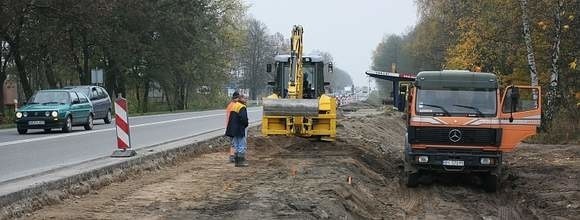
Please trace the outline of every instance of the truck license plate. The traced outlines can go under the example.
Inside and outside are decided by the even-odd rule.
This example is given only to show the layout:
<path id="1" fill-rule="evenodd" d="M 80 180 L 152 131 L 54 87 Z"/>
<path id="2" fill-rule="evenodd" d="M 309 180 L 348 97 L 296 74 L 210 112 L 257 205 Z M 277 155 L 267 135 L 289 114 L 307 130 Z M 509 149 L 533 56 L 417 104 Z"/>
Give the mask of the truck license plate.
<path id="1" fill-rule="evenodd" d="M 464 161 L 454 160 L 443 160 L 443 165 L 446 166 L 464 166 Z"/>
<path id="2" fill-rule="evenodd" d="M 31 125 L 44 125 L 45 123 L 45 121 L 29 121 L 28 124 Z"/>

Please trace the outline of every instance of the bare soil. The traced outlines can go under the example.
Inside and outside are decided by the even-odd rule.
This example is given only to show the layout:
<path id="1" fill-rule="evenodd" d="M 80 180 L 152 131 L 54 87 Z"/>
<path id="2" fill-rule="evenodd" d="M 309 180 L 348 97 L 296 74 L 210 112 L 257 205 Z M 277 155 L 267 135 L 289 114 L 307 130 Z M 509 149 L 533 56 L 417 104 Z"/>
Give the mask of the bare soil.
<path id="1" fill-rule="evenodd" d="M 507 163 L 502 188 L 496 193 L 485 193 L 478 184 L 477 178 L 466 176 L 448 176 L 437 179 L 434 183 L 413 188 L 406 188 L 400 179 L 402 175 L 402 148 L 405 126 L 399 113 L 369 108 L 358 108 L 346 113 L 340 120 L 338 140 L 332 143 L 287 137 L 261 137 L 257 129 L 251 130 L 249 140 L 249 167 L 237 168 L 226 162 L 227 152 L 205 154 L 180 162 L 176 165 L 142 173 L 122 182 L 115 183 L 84 195 L 73 198 L 26 215 L 24 219 L 403 219 L 547 219 L 580 219 L 580 146 L 574 145 L 559 146 L 523 145 L 505 158 Z"/>

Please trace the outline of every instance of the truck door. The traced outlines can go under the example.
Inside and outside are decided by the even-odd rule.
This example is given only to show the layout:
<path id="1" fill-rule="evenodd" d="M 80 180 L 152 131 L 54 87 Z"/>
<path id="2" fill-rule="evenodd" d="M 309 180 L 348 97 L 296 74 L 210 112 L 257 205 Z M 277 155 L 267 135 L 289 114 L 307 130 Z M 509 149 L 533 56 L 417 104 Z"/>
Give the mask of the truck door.
<path id="1" fill-rule="evenodd" d="M 511 151 L 524 139 L 535 134 L 537 129 L 540 125 L 541 119 L 541 91 L 540 87 L 524 86 L 508 86 L 505 91 L 502 98 L 499 119 L 500 127 L 503 129 L 501 145 L 501 149 L 507 151 Z"/>

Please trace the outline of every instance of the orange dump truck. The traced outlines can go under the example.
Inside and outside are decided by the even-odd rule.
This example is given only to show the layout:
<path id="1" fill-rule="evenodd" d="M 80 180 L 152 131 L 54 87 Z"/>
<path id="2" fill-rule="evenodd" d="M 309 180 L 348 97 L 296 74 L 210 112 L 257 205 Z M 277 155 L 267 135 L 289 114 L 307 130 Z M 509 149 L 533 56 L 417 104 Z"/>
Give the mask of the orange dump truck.
<path id="1" fill-rule="evenodd" d="M 502 157 L 504 153 L 513 151 L 523 139 L 535 134 L 541 120 L 541 92 L 539 87 L 521 86 L 509 86 L 501 93 L 498 84 L 497 78 L 494 74 L 488 73 L 461 71 L 427 71 L 417 74 L 415 83 L 409 88 L 407 112 L 407 130 L 404 154 L 406 186 L 415 187 L 431 176 L 440 173 L 472 173 L 480 175 L 485 190 L 491 192 L 496 191 L 500 183 L 501 175 Z"/>

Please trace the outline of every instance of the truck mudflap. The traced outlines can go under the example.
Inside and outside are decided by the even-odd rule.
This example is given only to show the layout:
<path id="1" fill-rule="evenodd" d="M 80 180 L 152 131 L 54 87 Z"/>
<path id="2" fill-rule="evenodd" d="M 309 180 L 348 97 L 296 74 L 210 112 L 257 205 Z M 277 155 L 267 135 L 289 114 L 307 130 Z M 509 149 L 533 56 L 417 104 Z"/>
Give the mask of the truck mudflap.
<path id="1" fill-rule="evenodd" d="M 440 172 L 453 172 L 470 173 L 474 172 L 481 173 L 495 172 L 502 162 L 502 156 L 501 152 L 466 151 L 459 152 L 457 151 L 435 150 L 418 150 L 406 149 L 405 152 L 406 161 L 415 168 L 416 171 L 422 170 Z"/>

